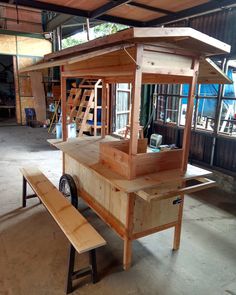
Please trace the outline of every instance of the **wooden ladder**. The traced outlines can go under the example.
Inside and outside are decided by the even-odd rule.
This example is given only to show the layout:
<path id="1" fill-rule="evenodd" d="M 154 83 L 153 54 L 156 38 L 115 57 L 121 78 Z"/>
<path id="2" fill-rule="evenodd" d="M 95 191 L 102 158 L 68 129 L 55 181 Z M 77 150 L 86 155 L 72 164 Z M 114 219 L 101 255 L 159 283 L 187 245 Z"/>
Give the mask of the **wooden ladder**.
<path id="1" fill-rule="evenodd" d="M 86 130 L 87 120 L 93 119 L 93 114 L 90 114 L 90 110 L 94 108 L 94 100 L 95 94 L 94 90 L 91 90 L 85 89 L 82 96 L 78 111 L 77 112 L 76 117 L 76 121 L 77 127 L 79 130 L 79 137 L 82 136 L 84 131 Z"/>
<path id="2" fill-rule="evenodd" d="M 69 108 L 70 108 L 68 114 L 69 112 L 69 121 L 68 123 L 70 124 L 76 116 L 77 112 L 77 108 L 79 107 L 81 101 L 82 89 L 80 88 L 73 88 L 70 90 L 70 94 L 69 94 L 67 103 Z"/>

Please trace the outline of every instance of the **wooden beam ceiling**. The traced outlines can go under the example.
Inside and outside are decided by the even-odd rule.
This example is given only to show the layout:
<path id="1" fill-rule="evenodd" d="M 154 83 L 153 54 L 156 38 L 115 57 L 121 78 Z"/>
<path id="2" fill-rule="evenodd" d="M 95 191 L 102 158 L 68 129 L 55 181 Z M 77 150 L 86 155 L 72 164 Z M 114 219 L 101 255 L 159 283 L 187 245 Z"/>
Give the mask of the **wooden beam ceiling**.
<path id="1" fill-rule="evenodd" d="M 166 1 L 166 4 L 163 4 L 163 1 L 160 1 L 159 8 L 155 1 L 150 1 L 150 3 L 146 4 L 147 2 L 139 0 L 119 0 L 101 1 L 99 7 L 99 0 L 96 4 L 96 8 L 89 10 L 83 2 L 78 1 L 78 5 L 75 1 L 67 1 L 68 5 L 66 7 L 66 2 L 58 1 L 56 5 L 55 2 L 40 0 L 42 1 L 30 0 L 0 0 L 0 2 L 25 6 L 42 10 L 66 14 L 105 21 L 118 23 L 136 27 L 145 27 L 158 26 L 198 15 L 207 13 L 236 5 L 236 0 L 212 0 L 208 1 L 201 0 L 193 2 L 192 7 L 186 9 L 187 2 L 183 0 L 178 3 L 178 9 L 172 9 L 173 6 L 170 1 Z M 123 9 L 125 5 L 127 5 L 127 9 Z M 130 13 L 131 9 L 133 14 Z"/>
<path id="2" fill-rule="evenodd" d="M 181 11 L 176 13 L 157 18 L 148 22 L 146 22 L 145 26 L 155 26 L 163 24 L 177 21 L 185 18 L 192 17 L 196 15 L 203 14 L 207 12 L 211 12 L 217 10 L 219 10 L 225 7 L 233 5 L 236 5 L 236 1 L 234 0 L 223 0 L 219 1 L 215 0 L 213 0 L 206 3 L 187 9 Z"/>

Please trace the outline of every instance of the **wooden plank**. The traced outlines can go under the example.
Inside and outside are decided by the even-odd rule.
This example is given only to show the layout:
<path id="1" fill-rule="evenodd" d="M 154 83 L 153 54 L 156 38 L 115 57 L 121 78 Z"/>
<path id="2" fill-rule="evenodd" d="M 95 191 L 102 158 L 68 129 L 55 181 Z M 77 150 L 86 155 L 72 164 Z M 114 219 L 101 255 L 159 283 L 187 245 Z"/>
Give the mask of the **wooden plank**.
<path id="1" fill-rule="evenodd" d="M 91 169 L 83 164 L 79 163 L 68 155 L 66 155 L 66 168 L 65 172 L 69 174 L 74 178 L 78 191 L 78 195 L 82 197 L 89 205 L 91 207 L 113 228 L 123 237 L 125 232 L 126 218 L 127 204 L 128 202 L 127 195 L 125 192 L 117 190 L 114 186 L 101 176 Z"/>
<path id="2" fill-rule="evenodd" d="M 130 168 L 129 155 L 125 152 L 123 151 L 106 144 L 100 144 L 100 161 L 101 163 L 119 174 L 120 174 L 129 179 L 130 179 Z"/>
<path id="3" fill-rule="evenodd" d="M 178 44 L 180 48 L 194 50 L 195 52 L 197 51 L 201 54 L 211 55 L 215 55 L 230 52 L 230 46 L 227 44 L 191 28 L 131 28 L 112 35 L 90 41 L 86 43 L 48 55 L 44 59 L 48 60 L 61 57 L 65 57 L 67 55 L 73 54 L 85 51 L 92 51 L 96 48 L 97 49 L 111 46 L 112 45 L 125 43 L 130 42 L 132 43 L 137 42 L 141 42 L 145 43 L 150 42 L 157 42 L 164 41 L 171 44 Z"/>
<path id="4" fill-rule="evenodd" d="M 111 46 L 111 44 L 121 43 L 121 40 L 128 40 L 132 38 L 133 36 L 133 28 L 132 28 L 128 30 L 124 30 L 112 35 L 106 36 L 102 38 L 95 39 L 88 42 L 65 49 L 58 52 L 53 53 L 45 55 L 45 60 L 56 59 L 54 58 L 64 57 L 73 54 L 85 51 L 91 51 L 95 48 L 100 48 L 106 46 Z"/>
<path id="5" fill-rule="evenodd" d="M 25 178 L 49 212 L 57 223 L 68 239 L 75 248 L 80 254 L 99 247 L 103 246 L 107 243 L 88 222 L 70 203 L 47 178 L 39 169 L 31 167 L 23 168 L 22 167 L 21 171 Z"/>
<path id="6" fill-rule="evenodd" d="M 180 182 L 176 184 L 166 184 L 159 186 L 156 188 L 152 188 L 139 191 L 135 193 L 144 200 L 148 202 L 149 202 L 154 199 L 156 200 L 159 199 L 159 200 L 168 198 L 176 195 L 180 195 L 194 193 L 194 192 L 213 187 L 216 185 L 215 181 L 205 178 L 197 178 L 196 180 L 200 182 L 199 184 L 187 186 L 188 187 L 179 188 L 181 187 L 181 183 Z"/>
<path id="7" fill-rule="evenodd" d="M 30 76 L 32 92 L 34 100 L 34 106 L 36 114 L 37 121 L 41 122 L 45 122 L 46 120 L 46 100 L 44 87 L 43 82 L 43 77 L 42 72 L 30 72 Z"/>
<path id="8" fill-rule="evenodd" d="M 211 84 L 215 83 L 220 84 L 232 84 L 233 82 L 217 65 L 208 58 L 206 59 L 201 59 L 200 62 L 199 66 L 198 83 L 205 84 Z"/>
<path id="9" fill-rule="evenodd" d="M 108 101 L 107 93 L 108 89 L 108 85 L 103 79 L 102 84 L 102 115 L 101 122 L 102 120 L 101 124 L 102 122 L 101 131 L 101 137 L 104 138 L 106 134 L 107 118 L 106 114 L 107 110 L 106 111 L 107 105 L 107 99 Z"/>
<path id="10" fill-rule="evenodd" d="M 205 176 L 210 175 L 212 172 L 196 167 L 197 166 L 188 165 L 187 170 L 183 175 L 179 169 L 175 169 L 168 171 L 163 171 L 142 176 L 140 176 L 133 180 L 129 180 L 108 168 L 99 162 L 100 158 L 100 152 L 99 148 L 101 142 L 118 141 L 118 139 L 110 136 L 106 136 L 103 140 L 98 136 L 96 137 L 85 137 L 70 139 L 66 142 L 55 144 L 56 147 L 68 155 L 77 162 L 93 170 L 96 176 L 96 174 L 104 178 L 108 182 L 118 189 L 125 192 L 135 192 L 139 190 L 152 187 L 156 187 L 162 183 L 168 183 L 175 182 L 181 180 L 187 180 Z"/>
<path id="11" fill-rule="evenodd" d="M 140 197 L 136 197 L 135 201 L 134 212 L 134 220 L 135 220 L 133 233 L 136 234 L 144 232 L 148 230 L 169 224 L 177 223 L 178 219 L 179 208 L 179 204 L 174 205 L 173 202 L 176 198 L 176 196 L 167 199 L 159 200 L 154 199 L 150 202 L 147 202 Z"/>
<path id="12" fill-rule="evenodd" d="M 151 70 L 152 69 L 158 71 L 159 68 L 164 70 L 165 69 L 173 70 L 180 69 L 190 70 L 191 68 L 192 62 L 192 58 L 191 56 L 181 55 L 175 52 L 171 53 L 144 50 L 143 59 L 143 67 Z M 145 72 L 144 69 L 143 72 Z"/>
<path id="13" fill-rule="evenodd" d="M 143 73 L 142 82 L 142 84 L 153 84 L 157 83 L 164 84 L 186 84 L 191 82 L 191 77 L 189 76 L 184 76 L 180 75 L 176 76 L 174 75 L 170 75 L 152 74 Z"/>
<path id="14" fill-rule="evenodd" d="M 63 141 L 66 141 L 67 139 L 67 125 L 66 127 L 67 120 L 66 115 L 67 117 L 66 105 L 67 107 L 66 96 L 66 78 L 62 77 L 61 78 L 61 103 L 62 121 L 62 137 Z"/>
<path id="15" fill-rule="evenodd" d="M 230 52 L 231 46 L 206 34 L 200 32 L 194 29 L 185 27 L 183 28 L 135 28 L 133 37 L 136 39 L 141 38 L 144 42 L 150 40 L 154 41 L 159 41 L 161 40 L 170 43 L 178 44 L 181 47 L 185 49 L 191 49 L 195 51 L 201 51 L 206 54 L 209 55 L 228 53 Z"/>
<path id="16" fill-rule="evenodd" d="M 184 77 L 182 76 L 192 77 L 194 73 L 193 70 L 184 68 L 177 68 L 173 67 L 169 68 L 149 67 L 143 67 L 143 74 L 155 74 L 169 76 L 179 76 Z"/>
<path id="17" fill-rule="evenodd" d="M 176 169 L 180 169 L 181 167 L 182 158 L 183 154 L 183 150 L 181 149 L 175 149 L 177 150 L 164 151 L 156 153 L 150 153 L 138 154 L 132 157 L 133 169 L 136 177 L 142 175 L 153 173 L 161 171 Z"/>
<path id="18" fill-rule="evenodd" d="M 110 48 L 107 48 L 99 50 L 94 51 L 91 53 L 82 54 L 78 56 L 74 57 L 68 57 L 66 58 L 53 61 L 43 62 L 44 63 L 41 62 L 32 66 L 27 67 L 21 70 L 23 71 L 20 72 L 27 72 L 29 71 L 42 69 L 49 68 L 57 66 L 66 65 L 68 65 L 80 62 L 93 58 L 98 57 L 103 55 L 121 50 L 121 46 L 120 45 L 118 46 L 114 46 Z M 134 45 L 130 44 L 124 44 L 123 46 L 126 48 L 132 47 Z"/>

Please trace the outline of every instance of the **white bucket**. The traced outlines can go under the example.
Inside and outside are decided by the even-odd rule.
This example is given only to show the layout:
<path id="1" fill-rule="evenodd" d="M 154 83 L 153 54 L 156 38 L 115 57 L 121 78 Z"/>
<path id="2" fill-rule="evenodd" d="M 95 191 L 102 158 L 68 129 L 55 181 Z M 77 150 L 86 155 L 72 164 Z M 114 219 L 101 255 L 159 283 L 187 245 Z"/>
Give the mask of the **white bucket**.
<path id="1" fill-rule="evenodd" d="M 57 123 L 56 126 L 56 138 L 58 139 L 62 138 L 62 124 L 61 123 Z"/>
<path id="2" fill-rule="evenodd" d="M 67 125 L 68 134 L 68 138 L 76 138 L 76 123 L 72 123 Z"/>

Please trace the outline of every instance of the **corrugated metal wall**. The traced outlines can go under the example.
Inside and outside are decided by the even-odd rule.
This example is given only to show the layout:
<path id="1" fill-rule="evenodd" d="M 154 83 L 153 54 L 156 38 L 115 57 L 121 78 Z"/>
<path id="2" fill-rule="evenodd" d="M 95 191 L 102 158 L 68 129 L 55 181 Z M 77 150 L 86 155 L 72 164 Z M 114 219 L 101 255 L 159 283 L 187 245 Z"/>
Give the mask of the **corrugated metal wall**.
<path id="1" fill-rule="evenodd" d="M 167 26 L 181 27 L 179 26 L 188 26 L 207 34 L 220 40 L 231 45 L 232 47 L 231 52 L 229 56 L 232 57 L 236 57 L 236 8 L 232 8 L 230 9 L 224 9 L 218 12 L 212 13 L 208 15 L 199 16 L 191 19 L 175 23 Z"/>
<path id="2" fill-rule="evenodd" d="M 227 171 L 236 173 L 236 139 L 217 136 L 215 146 L 215 151 L 213 160 L 212 167 L 223 169 Z M 191 136 L 191 143 L 190 150 L 189 161 L 196 161 L 205 165 L 210 166 L 211 160 L 211 155 L 213 143 L 213 136 L 214 135 L 202 132 L 192 131 Z M 154 133 L 162 134 L 164 144 L 175 144 L 179 147 L 182 147 L 183 135 L 184 128 L 170 126 L 159 124 L 155 121 L 153 131 Z"/>

